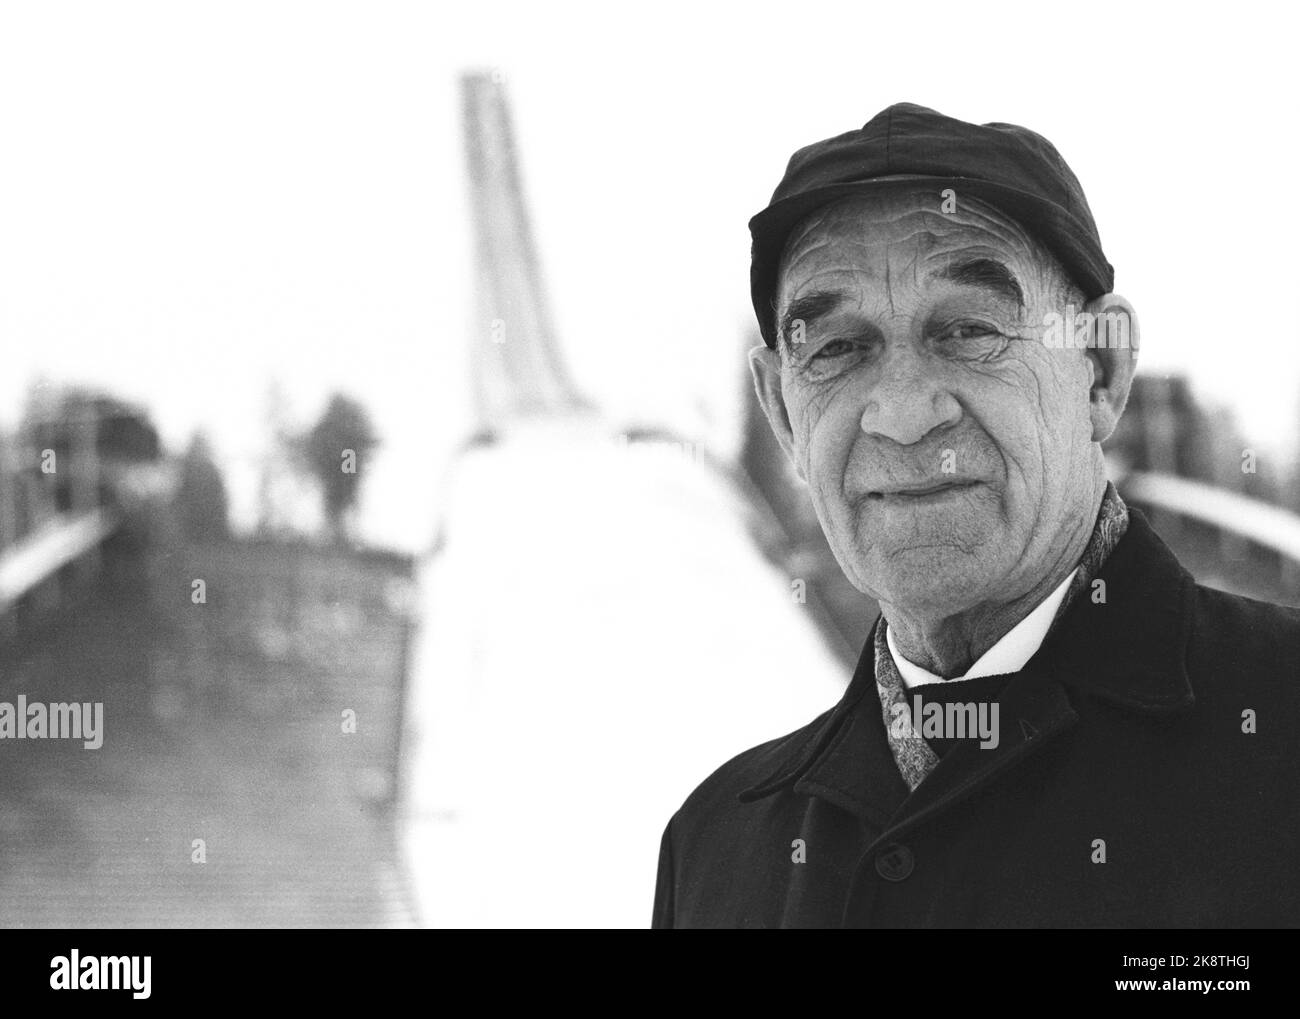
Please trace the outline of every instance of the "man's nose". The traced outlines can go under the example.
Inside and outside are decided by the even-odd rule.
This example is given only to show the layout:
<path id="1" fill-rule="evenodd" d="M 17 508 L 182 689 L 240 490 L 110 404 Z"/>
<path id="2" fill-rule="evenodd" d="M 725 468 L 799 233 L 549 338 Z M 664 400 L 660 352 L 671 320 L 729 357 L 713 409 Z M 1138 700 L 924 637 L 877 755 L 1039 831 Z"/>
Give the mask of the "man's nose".
<path id="1" fill-rule="evenodd" d="M 870 436 L 886 438 L 902 445 L 912 445 L 923 439 L 931 432 L 958 423 L 962 407 L 942 383 L 938 366 L 931 363 L 910 344 L 902 343 L 891 347 L 869 394 L 861 420 L 861 429 Z"/>

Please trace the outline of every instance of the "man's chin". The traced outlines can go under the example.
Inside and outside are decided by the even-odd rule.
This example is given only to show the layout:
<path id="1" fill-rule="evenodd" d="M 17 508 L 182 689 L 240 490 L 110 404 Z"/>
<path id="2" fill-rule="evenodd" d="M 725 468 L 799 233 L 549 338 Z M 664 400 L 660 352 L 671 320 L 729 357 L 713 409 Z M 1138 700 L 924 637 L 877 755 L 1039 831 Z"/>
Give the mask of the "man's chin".
<path id="1" fill-rule="evenodd" d="M 988 598 L 991 578 L 999 574 L 996 564 L 990 561 L 987 546 L 973 551 L 954 546 L 937 545 L 933 546 L 911 546 L 895 550 L 876 563 L 869 580 L 879 599 L 911 610 L 944 615 L 957 613 Z"/>

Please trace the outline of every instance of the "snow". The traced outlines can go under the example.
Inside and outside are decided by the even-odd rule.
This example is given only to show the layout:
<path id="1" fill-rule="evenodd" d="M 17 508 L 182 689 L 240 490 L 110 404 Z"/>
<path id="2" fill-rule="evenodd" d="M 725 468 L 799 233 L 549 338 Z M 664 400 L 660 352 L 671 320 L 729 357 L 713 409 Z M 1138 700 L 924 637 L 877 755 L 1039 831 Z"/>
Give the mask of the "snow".
<path id="1" fill-rule="evenodd" d="M 802 726 L 838 701 L 848 679 L 784 577 L 760 555 L 745 529 L 746 508 L 723 477 L 690 444 L 627 444 L 596 422 L 587 419 L 533 424 L 461 458 L 443 516 L 445 548 L 426 563 L 409 701 L 404 846 L 423 921 L 429 926 L 646 927 L 650 922 L 659 839 L 667 820 L 696 785 L 734 754 Z"/>

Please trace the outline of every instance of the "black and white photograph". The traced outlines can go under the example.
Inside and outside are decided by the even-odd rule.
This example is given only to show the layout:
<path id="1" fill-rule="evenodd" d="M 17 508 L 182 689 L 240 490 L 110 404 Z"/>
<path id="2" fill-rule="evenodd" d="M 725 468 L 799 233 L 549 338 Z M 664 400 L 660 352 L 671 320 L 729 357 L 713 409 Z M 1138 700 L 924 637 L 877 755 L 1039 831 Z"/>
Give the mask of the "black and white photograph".
<path id="1" fill-rule="evenodd" d="M 1293 315 L 1300 216 L 1289 179 L 1300 158 L 1299 15 L 1283 5 L 981 4 L 471 2 L 2 0 L 0 16 L 0 928 L 43 949 L 4 975 L 53 998 L 189 1001 L 161 954 L 205 933 L 380 930 L 831 929 L 1088 932 L 1094 954 L 1023 976 L 1118 998 L 1149 991 L 1248 996 L 1271 979 L 1250 946 L 1300 926 L 1300 329 Z M 891 950 L 960 952 L 978 973 L 1007 942 L 919 938 Z"/>

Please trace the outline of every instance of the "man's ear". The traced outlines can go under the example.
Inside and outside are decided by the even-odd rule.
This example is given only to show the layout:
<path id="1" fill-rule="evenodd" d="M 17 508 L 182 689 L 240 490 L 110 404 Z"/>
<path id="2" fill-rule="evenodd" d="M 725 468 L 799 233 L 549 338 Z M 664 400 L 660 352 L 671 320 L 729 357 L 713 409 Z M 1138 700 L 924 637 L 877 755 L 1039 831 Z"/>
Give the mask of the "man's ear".
<path id="1" fill-rule="evenodd" d="M 794 449 L 793 433 L 783 395 L 781 380 L 781 361 L 777 351 L 762 344 L 749 352 L 749 361 L 758 399 L 776 438 L 801 480 L 807 482 L 802 467 L 795 456 Z"/>
<path id="2" fill-rule="evenodd" d="M 1083 310 L 1093 316 L 1091 340 L 1086 345 L 1085 354 L 1093 368 L 1093 379 L 1090 391 L 1090 412 L 1094 442 L 1101 443 L 1112 434 L 1125 408 L 1136 368 L 1139 346 L 1139 331 L 1137 317 L 1131 304 L 1119 294 L 1109 293 L 1088 302 Z"/>

